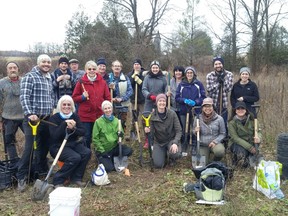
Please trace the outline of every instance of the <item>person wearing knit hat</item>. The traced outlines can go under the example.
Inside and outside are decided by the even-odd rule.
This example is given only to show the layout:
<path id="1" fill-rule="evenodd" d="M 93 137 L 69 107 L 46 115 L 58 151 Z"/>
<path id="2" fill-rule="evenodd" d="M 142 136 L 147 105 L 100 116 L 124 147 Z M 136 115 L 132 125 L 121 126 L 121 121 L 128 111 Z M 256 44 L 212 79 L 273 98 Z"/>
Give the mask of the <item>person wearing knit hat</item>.
<path id="1" fill-rule="evenodd" d="M 228 114 L 228 96 L 229 92 L 231 92 L 233 84 L 233 73 L 229 71 L 224 69 L 224 61 L 222 57 L 218 56 L 217 56 L 213 58 L 213 64 L 214 70 L 206 75 L 206 87 L 208 94 L 208 96 L 212 98 L 215 106 L 216 108 L 216 112 L 223 117 L 227 130 Z"/>
<path id="2" fill-rule="evenodd" d="M 73 59 L 69 60 L 69 66 L 74 78 L 75 82 L 76 84 L 77 82 L 85 73 L 85 71 L 83 70 L 79 70 L 79 61 L 76 59 Z"/>
<path id="3" fill-rule="evenodd" d="M 254 163 L 250 163 L 249 157 L 254 156 L 259 153 L 256 146 L 260 144 L 262 136 L 258 128 L 257 134 L 254 131 L 254 116 L 247 110 L 246 105 L 243 101 L 239 101 L 235 103 L 235 107 L 232 111 L 232 116 L 229 122 L 228 126 L 230 139 L 229 140 L 229 148 L 232 154 L 232 166 L 237 166 L 241 160 L 242 162 L 242 167 L 247 168 Z"/>
<path id="4" fill-rule="evenodd" d="M 196 74 L 196 68 L 190 66 L 185 69 L 185 75 L 178 87 L 177 87 L 175 99 L 178 104 L 179 102 L 179 109 L 180 107 L 179 114 L 181 123 L 183 128 L 182 135 L 186 139 L 183 139 L 182 146 L 182 156 L 188 156 L 189 151 L 188 147 L 189 147 L 187 140 L 188 140 L 187 134 L 185 134 L 186 128 L 187 113 L 189 114 L 189 118 L 188 131 L 189 131 L 193 124 L 193 115 L 191 111 L 193 106 L 201 106 L 203 100 L 206 96 L 205 90 L 204 86 L 201 81 L 198 80 Z M 192 150 L 196 149 L 196 139 L 195 135 L 192 135 Z M 199 108 L 197 111 L 200 112 Z"/>
<path id="5" fill-rule="evenodd" d="M 4 139 L 3 138 L 5 148 L 8 154 L 10 160 L 19 159 L 16 148 L 16 133 L 19 127 L 23 132 L 23 123 L 24 115 L 22 107 L 20 101 L 20 88 L 21 78 L 19 74 L 19 65 L 13 61 L 8 61 L 6 65 L 7 76 L 2 78 L 0 81 L 0 102 L 1 100 L 0 107 L 1 112 L 0 119 L 0 123 L 2 127 L 2 131 Z"/>
<path id="6" fill-rule="evenodd" d="M 132 71 L 129 72 L 127 76 L 129 77 L 133 91 L 133 92 L 130 98 L 132 110 L 131 115 L 131 119 L 136 120 L 134 116 L 138 117 L 138 121 L 140 120 L 141 116 L 142 115 L 138 115 L 138 113 L 142 113 L 144 110 L 144 106 L 145 98 L 142 92 L 142 85 L 144 78 L 143 71 L 144 73 L 144 68 L 142 68 L 142 63 L 141 59 L 137 58 L 132 61 L 133 67 Z M 127 140 L 134 139 L 135 139 L 136 135 L 135 122 L 134 120 L 132 126 L 130 133 L 130 137 L 128 138 L 127 136 Z M 144 143 L 144 148 L 148 148 L 148 141 Z M 135 103 L 136 96 L 137 94 L 137 107 Z M 136 108 L 138 109 L 136 110 L 134 109 Z M 137 93 L 136 91 L 137 88 Z M 136 111 L 136 115 L 135 114 Z"/>
<path id="7" fill-rule="evenodd" d="M 230 96 L 230 101 L 233 109 L 238 101 L 243 102 L 246 104 L 248 110 L 256 116 L 256 112 L 255 107 L 252 106 L 260 99 L 257 84 L 250 79 L 251 71 L 250 73 L 250 68 L 246 67 L 242 67 L 239 72 L 240 76 L 239 80 L 234 83 Z"/>
<path id="8" fill-rule="evenodd" d="M 213 99 L 208 97 L 204 99 L 202 104 L 201 111 L 199 115 L 199 126 L 198 128 L 196 119 L 194 120 L 193 127 L 193 131 L 196 135 L 198 131 L 200 135 L 200 155 L 205 156 L 206 165 L 211 162 L 209 159 L 212 158 L 213 161 L 219 161 L 223 158 L 225 154 L 224 139 L 226 136 L 226 130 L 224 121 L 222 117 L 215 112 L 213 103 Z M 210 157 L 210 153 L 213 153 L 213 157 Z M 195 151 L 194 155 L 197 152 Z"/>
<path id="9" fill-rule="evenodd" d="M 103 111 L 103 115 L 96 120 L 94 124 L 93 129 L 92 138 L 94 147 L 96 152 L 96 156 L 98 160 L 98 164 L 103 164 L 105 168 L 106 172 L 116 171 L 115 170 L 113 159 L 115 157 L 119 157 L 118 132 L 118 125 L 119 123 L 118 118 L 113 115 L 113 104 L 109 101 L 103 101 L 101 106 Z M 133 152 L 132 148 L 122 143 L 122 157 L 128 156 L 127 157 L 131 156 Z M 121 126 L 121 131 L 123 134 L 123 129 Z"/>
<path id="10" fill-rule="evenodd" d="M 97 66 L 98 72 L 106 82 L 108 85 L 109 83 L 109 76 L 106 70 L 107 69 L 107 65 L 106 61 L 104 57 L 99 57 L 101 58 L 98 58 L 97 62 Z"/>
<path id="11" fill-rule="evenodd" d="M 144 111 L 149 111 L 150 113 L 154 107 L 155 109 L 156 96 L 161 93 L 166 93 L 167 91 L 167 80 L 160 68 L 160 65 L 158 61 L 154 60 L 155 61 L 152 61 L 150 65 L 150 69 L 144 79 L 142 88 L 142 92 L 145 98 Z"/>
<path id="12" fill-rule="evenodd" d="M 58 66 L 59 66 L 52 74 L 53 89 L 56 94 L 56 99 L 55 103 L 57 104 L 58 100 L 64 95 L 68 95 L 72 96 L 73 90 L 75 86 L 75 78 L 69 67 L 69 61 L 67 57 L 63 56 L 59 58 L 58 63 L 59 63 Z"/>
<path id="13" fill-rule="evenodd" d="M 153 134 L 152 139 L 153 147 L 152 156 L 155 169 L 156 168 L 162 168 L 165 166 L 165 162 L 166 158 L 169 158 L 169 164 L 174 165 L 177 159 L 181 157 L 181 136 L 182 132 L 180 123 L 176 113 L 171 109 L 167 109 L 166 106 L 167 102 L 166 101 L 167 98 L 165 94 L 162 93 L 157 95 L 156 99 L 156 103 L 157 107 L 151 115 L 150 120 L 150 127 L 145 127 L 145 132 Z"/>

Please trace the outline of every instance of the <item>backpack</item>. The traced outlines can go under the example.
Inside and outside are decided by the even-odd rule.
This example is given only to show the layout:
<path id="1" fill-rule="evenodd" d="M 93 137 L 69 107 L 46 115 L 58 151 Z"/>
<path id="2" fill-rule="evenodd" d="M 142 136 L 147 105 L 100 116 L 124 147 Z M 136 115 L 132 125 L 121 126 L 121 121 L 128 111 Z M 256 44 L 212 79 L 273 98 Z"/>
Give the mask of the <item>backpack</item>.
<path id="1" fill-rule="evenodd" d="M 197 199 L 213 202 L 223 200 L 224 191 L 225 187 L 225 178 L 223 174 L 219 169 L 215 168 L 206 168 L 201 172 L 199 180 L 199 186 L 195 188 L 195 192 Z"/>

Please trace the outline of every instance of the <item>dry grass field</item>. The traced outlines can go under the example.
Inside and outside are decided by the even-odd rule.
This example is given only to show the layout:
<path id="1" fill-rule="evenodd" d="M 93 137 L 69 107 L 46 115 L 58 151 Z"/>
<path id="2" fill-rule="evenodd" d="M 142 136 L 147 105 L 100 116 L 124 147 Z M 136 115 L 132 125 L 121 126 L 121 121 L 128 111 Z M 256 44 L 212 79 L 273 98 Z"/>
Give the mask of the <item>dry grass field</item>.
<path id="1" fill-rule="evenodd" d="M 129 160 L 129 168 L 131 173 L 130 177 L 116 173 L 109 174 L 111 185 L 100 187 L 88 184 L 82 191 L 81 205 L 80 209 L 81 215 L 87 216 L 100 215 L 169 215 L 177 216 L 183 215 L 248 215 L 288 215 L 288 204 L 287 199 L 281 200 L 269 200 L 263 195 L 255 191 L 252 187 L 252 180 L 255 172 L 252 168 L 247 170 L 236 169 L 233 179 L 228 182 L 225 193 L 225 199 L 227 203 L 223 206 L 199 205 L 195 203 L 196 199 L 194 193 L 186 194 L 182 193 L 182 183 L 189 181 L 196 181 L 191 169 L 191 157 L 183 158 L 177 163 L 176 167 L 167 167 L 162 170 L 156 170 L 152 173 L 147 165 L 141 168 L 138 164 L 138 146 L 136 142 L 130 142 L 134 150 L 134 154 Z M 273 69 L 268 73 L 263 73 L 252 78 L 258 85 L 261 98 L 261 107 L 259 115 L 259 122 L 264 138 L 263 144 L 261 150 L 267 160 L 276 160 L 276 145 L 277 135 L 281 132 L 288 132 L 287 124 L 288 116 L 287 110 L 288 100 L 288 89 L 287 85 L 288 79 L 288 73 L 287 69 L 281 69 Z M 33 183 L 28 191 L 20 194 L 13 188 L 0 192 L 0 215 L 19 215 L 23 216 L 30 215 L 47 215 L 49 208 L 48 201 L 36 202 L 32 202 L 30 196 L 31 190 Z M 90 179 L 90 173 L 96 167 L 94 155 L 91 159 L 84 178 L 88 182 Z M 286 181 L 282 181 L 282 189 L 284 194 L 288 194 L 288 186 Z M 20 149 L 23 144 L 23 135 L 19 132 L 18 137 Z M 199 80 L 205 81 L 205 75 L 198 72 Z M 1 159 L 3 159 L 3 142 L 1 145 Z M 148 160 L 148 154 L 145 150 L 144 155 Z M 235 82 L 237 77 L 235 74 Z"/>

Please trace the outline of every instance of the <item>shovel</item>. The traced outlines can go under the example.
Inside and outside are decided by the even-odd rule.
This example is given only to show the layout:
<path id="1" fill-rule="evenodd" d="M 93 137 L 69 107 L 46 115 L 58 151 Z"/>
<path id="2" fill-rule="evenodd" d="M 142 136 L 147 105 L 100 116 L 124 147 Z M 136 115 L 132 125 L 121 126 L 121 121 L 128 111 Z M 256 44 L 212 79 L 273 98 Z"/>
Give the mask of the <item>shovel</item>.
<path id="1" fill-rule="evenodd" d="M 114 166 L 117 172 L 119 172 L 123 171 L 127 168 L 128 164 L 128 157 L 126 156 L 122 156 L 122 142 L 121 131 L 122 133 L 121 126 L 121 120 L 119 117 L 118 122 L 118 138 L 119 152 L 119 156 L 116 156 L 112 159 L 114 159 Z"/>
<path id="2" fill-rule="evenodd" d="M 54 167 L 57 163 L 60 156 L 62 152 L 69 137 L 70 136 L 75 132 L 75 130 L 70 133 L 68 133 L 68 128 L 66 128 L 66 133 L 65 137 L 57 154 L 54 160 L 44 181 L 37 179 L 33 187 L 31 197 L 33 201 L 38 201 L 42 200 L 54 189 L 54 185 L 48 183 L 48 179 L 52 173 Z"/>
<path id="3" fill-rule="evenodd" d="M 200 154 L 200 130 L 198 130 L 197 133 L 197 144 L 196 155 L 193 155 L 192 153 L 192 167 L 195 168 L 193 169 L 198 168 L 206 166 L 206 160 L 205 156 Z M 199 119 L 199 114 L 197 114 L 196 125 L 196 127 L 200 128 Z"/>

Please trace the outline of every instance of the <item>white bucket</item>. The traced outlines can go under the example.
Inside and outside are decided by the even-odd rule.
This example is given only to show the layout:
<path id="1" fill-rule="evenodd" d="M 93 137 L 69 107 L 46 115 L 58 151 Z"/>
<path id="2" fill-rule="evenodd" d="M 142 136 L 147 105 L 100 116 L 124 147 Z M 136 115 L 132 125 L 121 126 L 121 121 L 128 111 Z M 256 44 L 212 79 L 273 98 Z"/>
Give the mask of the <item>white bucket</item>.
<path id="1" fill-rule="evenodd" d="M 59 187 L 49 194 L 49 199 L 50 209 L 49 214 L 52 216 L 79 216 L 80 214 L 80 209 L 81 189 L 79 188 Z"/>

